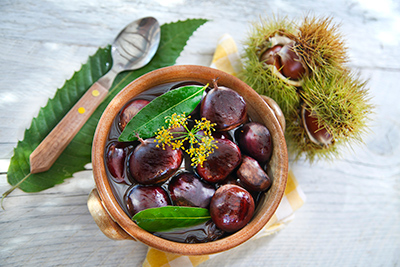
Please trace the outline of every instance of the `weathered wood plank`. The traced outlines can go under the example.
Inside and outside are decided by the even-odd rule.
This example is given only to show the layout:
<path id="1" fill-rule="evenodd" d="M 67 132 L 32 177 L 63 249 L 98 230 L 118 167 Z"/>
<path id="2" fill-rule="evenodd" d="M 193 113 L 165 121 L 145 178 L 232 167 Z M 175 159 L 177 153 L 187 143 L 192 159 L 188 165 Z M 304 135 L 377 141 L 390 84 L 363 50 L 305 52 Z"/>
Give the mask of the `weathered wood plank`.
<path id="1" fill-rule="evenodd" d="M 365 139 L 365 145 L 356 146 L 341 159 L 331 163 L 318 162 L 311 166 L 305 162 L 292 163 L 292 168 L 307 197 L 307 201 L 287 228 L 275 235 L 247 243 L 223 256 L 213 258 L 201 266 L 353 266 L 399 266 L 400 236 L 400 115 L 398 81 L 400 74 L 400 32 L 398 25 L 400 14 L 399 3 L 390 0 L 380 1 L 298 1 L 294 0 L 261 2 L 256 0 L 187 1 L 183 0 L 165 1 L 158 0 L 138 1 L 60 1 L 5 0 L 0 3 L 0 124 L 0 191 L 7 191 L 6 173 L 13 148 L 38 111 L 64 82 L 71 77 L 97 48 L 109 44 L 120 29 L 132 20 L 144 16 L 155 16 L 162 24 L 181 19 L 205 17 L 211 20 L 194 34 L 176 64 L 209 65 L 218 38 L 225 33 L 232 34 L 241 49 L 249 27 L 249 21 L 255 21 L 262 15 L 275 13 L 281 16 L 300 17 L 309 12 L 322 16 L 333 16 L 335 22 L 340 23 L 349 48 L 350 66 L 362 73 L 363 77 L 368 78 L 372 101 L 376 106 L 370 131 Z M 4 202 L 5 210 L 0 210 L 0 257 L 2 264 L 11 266 L 38 265 L 50 266 L 59 265 L 89 266 L 98 265 L 110 266 L 127 265 L 139 266 L 143 260 L 147 250 L 146 246 L 130 241 L 113 241 L 106 238 L 96 226 L 86 207 L 87 197 L 94 184 L 89 165 L 87 171 L 77 173 L 63 184 L 39 193 L 27 194 L 17 189 Z"/>

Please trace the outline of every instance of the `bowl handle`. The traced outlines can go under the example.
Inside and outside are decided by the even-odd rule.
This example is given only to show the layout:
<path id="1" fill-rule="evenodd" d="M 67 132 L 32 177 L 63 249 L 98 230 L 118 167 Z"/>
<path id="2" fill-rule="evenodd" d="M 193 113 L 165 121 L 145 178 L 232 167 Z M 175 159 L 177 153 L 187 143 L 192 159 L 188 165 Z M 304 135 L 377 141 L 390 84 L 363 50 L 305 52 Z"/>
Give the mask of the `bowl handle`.
<path id="1" fill-rule="evenodd" d="M 283 132 L 284 134 L 285 130 L 286 124 L 285 118 L 282 111 L 277 103 L 271 98 L 264 95 L 260 95 L 266 104 L 273 110 L 274 114 L 280 125 Z"/>
<path id="2" fill-rule="evenodd" d="M 127 234 L 112 218 L 107 211 L 103 205 L 99 195 L 96 188 L 91 191 L 89 195 L 87 203 L 88 208 L 94 220 L 102 232 L 109 238 L 115 240 L 121 240 L 130 239 L 136 241 L 133 237 Z"/>

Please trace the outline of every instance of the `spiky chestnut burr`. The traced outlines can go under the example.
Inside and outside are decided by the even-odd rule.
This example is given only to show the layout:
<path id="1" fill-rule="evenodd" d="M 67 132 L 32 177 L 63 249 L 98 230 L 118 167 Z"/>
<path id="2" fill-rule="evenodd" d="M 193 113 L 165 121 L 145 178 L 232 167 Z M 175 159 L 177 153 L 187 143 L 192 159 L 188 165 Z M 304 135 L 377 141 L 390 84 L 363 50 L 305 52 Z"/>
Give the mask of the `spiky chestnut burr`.
<path id="1" fill-rule="evenodd" d="M 245 47 L 243 79 L 247 83 L 259 93 L 273 98 L 281 108 L 286 120 L 287 127 L 285 134 L 289 150 L 297 158 L 304 155 L 311 162 L 317 158 L 333 158 L 338 156 L 338 144 L 349 144 L 353 141 L 361 141 L 361 135 L 365 130 L 369 115 L 373 107 L 369 102 L 368 91 L 364 82 L 346 66 L 347 56 L 347 49 L 341 36 L 338 26 L 332 23 L 332 18 L 324 18 L 318 19 L 311 16 L 306 16 L 299 23 L 285 18 L 264 20 L 254 25 Z"/>

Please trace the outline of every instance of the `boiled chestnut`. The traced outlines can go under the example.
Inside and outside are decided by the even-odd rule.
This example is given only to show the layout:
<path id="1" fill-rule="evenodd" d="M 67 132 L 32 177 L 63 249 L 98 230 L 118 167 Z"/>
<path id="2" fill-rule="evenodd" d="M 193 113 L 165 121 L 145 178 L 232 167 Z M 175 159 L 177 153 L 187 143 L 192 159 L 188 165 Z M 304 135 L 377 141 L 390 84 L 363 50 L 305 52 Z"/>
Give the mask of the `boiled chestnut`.
<path id="1" fill-rule="evenodd" d="M 173 175 L 179 168 L 183 159 L 182 151 L 178 149 L 173 150 L 171 146 L 165 146 L 164 149 L 155 142 L 155 138 L 150 138 L 145 140 L 141 140 L 141 144 L 135 148 L 135 149 L 129 160 L 129 169 L 131 174 L 135 181 L 141 184 L 154 184 L 163 182 Z"/>
<path id="2" fill-rule="evenodd" d="M 125 182 L 125 166 L 126 152 L 125 147 L 122 143 L 118 142 L 113 142 L 108 146 L 105 159 L 107 168 L 115 182 L 120 183 Z"/>
<path id="3" fill-rule="evenodd" d="M 228 139 L 232 141 L 233 141 L 233 139 L 229 132 L 230 131 L 213 131 L 212 134 L 213 138 L 216 139 Z M 197 135 L 201 136 L 205 136 L 204 132 L 205 131 L 201 130 L 197 132 Z"/>
<path id="4" fill-rule="evenodd" d="M 215 149 L 213 153 L 207 157 L 207 160 L 201 165 L 196 166 L 196 171 L 200 177 L 209 182 L 215 183 L 223 180 L 240 164 L 241 160 L 241 153 L 239 147 L 233 142 L 228 139 L 215 139 L 217 142 L 218 149 Z"/>
<path id="5" fill-rule="evenodd" d="M 184 81 L 173 85 L 170 89 L 171 90 L 177 89 L 182 87 L 189 86 L 198 86 L 203 87 L 206 85 L 202 83 L 197 81 Z"/>
<path id="6" fill-rule="evenodd" d="M 139 185 L 135 185 L 129 189 L 126 193 L 125 198 L 125 202 L 130 216 L 134 215 L 140 211 L 150 208 L 163 207 L 171 204 L 168 194 L 161 186 L 153 185 L 149 186 Z"/>
<path id="7" fill-rule="evenodd" d="M 253 198 L 249 192 L 243 188 L 236 185 L 228 184 L 222 186 L 218 188 L 213 197 L 210 204 L 210 214 L 213 221 L 219 229 L 228 232 L 234 232 L 244 227 L 251 219 L 254 213 L 255 205 Z"/>
<path id="8" fill-rule="evenodd" d="M 230 136 L 229 132 L 221 131 L 216 131 L 212 133 L 212 136 L 216 139 L 227 139 L 232 141 L 233 140 L 231 134 Z"/>
<path id="9" fill-rule="evenodd" d="M 262 169 L 257 161 L 249 156 L 243 155 L 242 158 L 242 162 L 240 166 L 237 171 L 237 175 L 241 183 L 246 188 L 251 191 L 256 191 L 258 192 L 268 190 L 271 185 L 271 180 L 265 171 Z"/>
<path id="10" fill-rule="evenodd" d="M 119 122 L 118 124 L 121 131 L 123 131 L 126 126 L 129 122 L 143 107 L 147 105 L 150 101 L 142 99 L 136 99 L 127 104 L 123 110 L 121 112 L 119 116 Z"/>
<path id="11" fill-rule="evenodd" d="M 204 117 L 211 122 L 216 124 L 215 129 L 218 130 L 226 131 L 234 128 L 245 122 L 247 119 L 247 106 L 245 101 L 242 96 L 232 89 L 220 86 L 217 86 L 215 81 L 214 88 L 209 91 L 204 98 L 201 103 L 200 112 L 201 117 Z"/>
<path id="12" fill-rule="evenodd" d="M 270 159 L 272 152 L 272 140 L 270 132 L 267 127 L 257 122 L 250 122 L 237 129 L 235 132 L 235 137 L 238 144 L 242 152 L 255 159 L 262 164 L 266 163 Z"/>
<path id="13" fill-rule="evenodd" d="M 215 188 L 211 185 L 204 182 L 197 176 L 193 173 L 187 172 L 183 172 L 173 177 L 169 182 L 168 189 L 171 199 L 174 205 L 181 206 L 188 206 L 206 208 L 209 206 L 211 199 L 215 192 Z"/>
<path id="14" fill-rule="evenodd" d="M 171 90 L 172 90 L 187 86 L 196 86 L 203 87 L 206 85 L 202 83 L 195 81 L 185 81 L 173 85 L 170 89 Z M 196 119 L 200 119 L 200 104 L 201 106 L 200 102 L 190 114 L 189 114 L 191 118 Z M 207 87 L 206 90 L 210 88 L 208 87 Z"/>
<path id="15" fill-rule="evenodd" d="M 237 185 L 243 187 L 238 178 L 235 172 L 233 172 L 229 174 L 225 179 L 218 183 L 219 187 L 220 186 L 227 184 L 232 184 Z"/>

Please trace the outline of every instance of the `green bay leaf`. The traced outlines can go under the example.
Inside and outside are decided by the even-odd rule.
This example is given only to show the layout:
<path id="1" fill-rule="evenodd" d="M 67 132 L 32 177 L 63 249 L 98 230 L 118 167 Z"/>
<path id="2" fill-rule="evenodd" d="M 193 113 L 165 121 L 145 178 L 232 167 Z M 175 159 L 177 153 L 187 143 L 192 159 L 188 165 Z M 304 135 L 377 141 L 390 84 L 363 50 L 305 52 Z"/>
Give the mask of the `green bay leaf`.
<path id="1" fill-rule="evenodd" d="M 86 123 L 48 171 L 42 173 L 30 174 L 29 156 L 38 145 L 88 89 L 96 81 L 109 70 L 112 62 L 110 52 L 110 47 L 101 48 L 83 64 L 80 70 L 60 88 L 56 92 L 54 98 L 48 100 L 47 105 L 40 109 L 38 116 L 33 119 L 31 125 L 25 132 L 23 140 L 18 142 L 11 159 L 7 175 L 8 183 L 14 187 L 2 195 L 6 196 L 15 186 L 26 192 L 38 192 L 61 183 L 67 178 L 72 177 L 75 172 L 85 170 L 85 165 L 91 162 L 91 148 L 95 129 L 103 111 L 115 95 L 129 83 L 142 75 L 158 68 L 174 65 L 189 38 L 197 28 L 204 24 L 208 20 L 202 19 L 190 19 L 161 25 L 161 36 L 160 45 L 155 56 L 149 64 L 138 70 L 120 73 L 116 78 L 107 97 Z"/>
<path id="2" fill-rule="evenodd" d="M 188 227 L 200 224 L 209 220 L 211 217 L 208 209 L 195 207 L 171 206 L 164 206 L 166 207 L 152 208 L 143 210 L 133 216 L 132 219 L 138 226 L 147 231 L 152 232 L 161 232 L 170 231 L 176 229 Z"/>
<path id="3" fill-rule="evenodd" d="M 119 137 L 119 141 L 123 142 L 134 141 L 138 139 L 137 134 L 141 138 L 148 138 L 154 136 L 156 131 L 163 126 L 166 126 L 165 118 L 172 115 L 175 113 L 179 115 L 184 113 L 187 115 L 191 113 L 201 101 L 203 93 L 206 87 L 194 86 L 185 86 L 167 92 L 156 98 L 138 112 L 138 114 L 131 119 Z"/>

